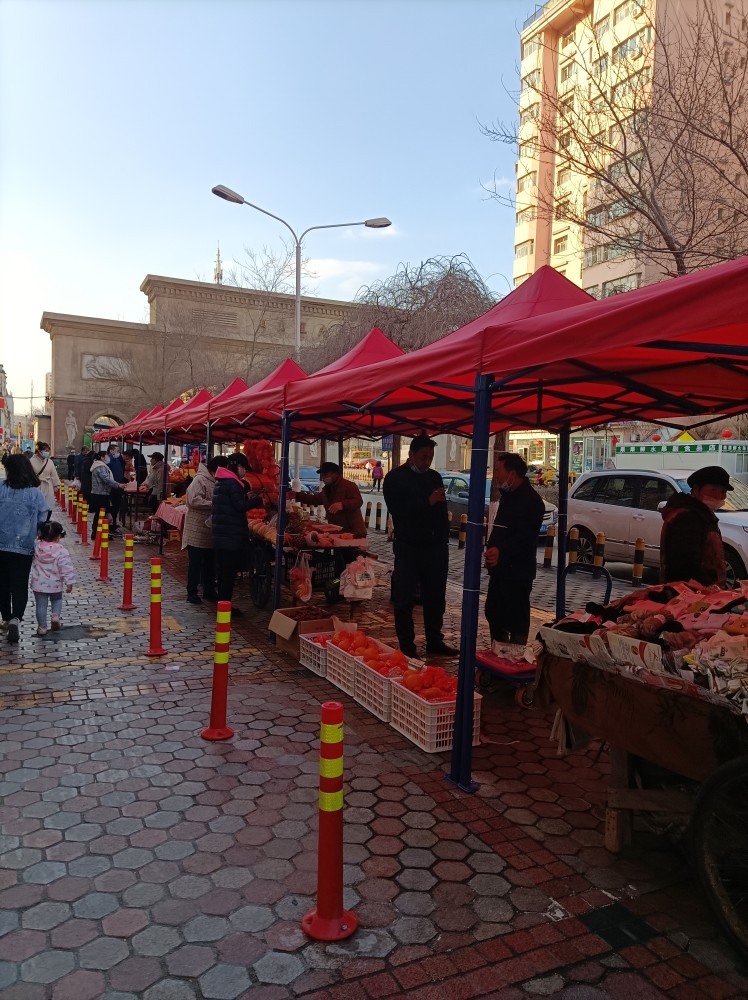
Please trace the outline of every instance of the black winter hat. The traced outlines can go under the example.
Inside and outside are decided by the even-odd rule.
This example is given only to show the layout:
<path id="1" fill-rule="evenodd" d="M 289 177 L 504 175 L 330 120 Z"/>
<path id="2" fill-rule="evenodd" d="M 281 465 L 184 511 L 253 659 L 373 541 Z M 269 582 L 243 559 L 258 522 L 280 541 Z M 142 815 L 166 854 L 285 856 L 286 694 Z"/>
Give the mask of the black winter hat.
<path id="1" fill-rule="evenodd" d="M 732 491 L 733 487 L 730 483 L 728 471 L 720 466 L 710 466 L 696 470 L 688 477 L 687 482 L 692 489 L 710 485 L 719 487 L 728 491 Z"/>

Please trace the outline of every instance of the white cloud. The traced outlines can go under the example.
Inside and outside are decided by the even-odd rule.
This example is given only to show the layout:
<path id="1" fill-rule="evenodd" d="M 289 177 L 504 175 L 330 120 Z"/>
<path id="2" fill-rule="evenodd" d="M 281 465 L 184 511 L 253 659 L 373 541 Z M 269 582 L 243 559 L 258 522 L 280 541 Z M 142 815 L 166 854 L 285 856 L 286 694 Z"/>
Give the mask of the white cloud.
<path id="1" fill-rule="evenodd" d="M 369 284 L 387 269 L 384 265 L 369 261 L 354 261 L 331 258 L 312 258 L 307 263 L 310 274 L 310 283 L 314 284 L 314 293 L 321 297 L 350 301 L 362 286 Z"/>
<path id="2" fill-rule="evenodd" d="M 352 227 L 343 231 L 344 238 L 348 240 L 356 240 L 378 238 L 385 236 L 389 238 L 405 236 L 403 230 L 399 229 L 397 225 L 391 224 L 389 227 L 376 229 L 359 226 Z"/>

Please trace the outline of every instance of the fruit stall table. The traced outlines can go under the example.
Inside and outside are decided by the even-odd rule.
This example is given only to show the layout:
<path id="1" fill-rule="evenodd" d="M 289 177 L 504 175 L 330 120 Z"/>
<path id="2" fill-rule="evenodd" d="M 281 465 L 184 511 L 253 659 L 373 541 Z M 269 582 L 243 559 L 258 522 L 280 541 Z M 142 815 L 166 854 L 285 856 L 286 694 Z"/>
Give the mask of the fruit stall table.
<path id="1" fill-rule="evenodd" d="M 146 508 L 145 502 L 148 492 L 148 488 L 142 483 L 139 488 L 134 480 L 125 485 L 123 492 L 127 502 L 127 513 L 130 529 L 133 530 L 133 523 L 139 519 L 139 515 L 145 512 Z"/>
<path id="2" fill-rule="evenodd" d="M 332 596 L 332 585 L 336 574 L 335 551 L 347 549 L 365 553 L 368 549 L 367 539 L 339 538 L 340 529 L 335 526 L 316 524 L 315 527 L 296 535 L 285 534 L 287 543 L 284 547 L 285 568 L 287 574 L 299 552 L 305 551 L 313 554 L 313 586 L 324 589 L 330 600 Z M 271 593 L 277 533 L 275 528 L 264 521 L 248 519 L 250 535 L 249 590 L 251 598 L 256 607 L 265 607 Z"/>
<path id="3" fill-rule="evenodd" d="M 187 505 L 175 505 L 165 502 L 161 502 L 158 507 L 154 516 L 161 521 L 179 531 L 180 535 L 183 531 L 187 510 Z"/>

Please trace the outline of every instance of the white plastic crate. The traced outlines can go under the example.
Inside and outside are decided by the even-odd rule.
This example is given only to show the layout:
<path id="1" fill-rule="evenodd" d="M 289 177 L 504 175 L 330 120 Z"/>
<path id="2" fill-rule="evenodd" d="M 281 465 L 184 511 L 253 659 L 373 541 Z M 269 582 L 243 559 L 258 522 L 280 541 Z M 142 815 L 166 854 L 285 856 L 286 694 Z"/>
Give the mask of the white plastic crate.
<path id="1" fill-rule="evenodd" d="M 327 648 L 311 641 L 319 636 L 327 636 L 328 638 L 335 633 L 329 632 L 322 632 L 311 635 L 299 634 L 300 653 L 299 658 L 301 664 L 319 676 L 325 677 L 327 664 Z"/>
<path id="2" fill-rule="evenodd" d="M 398 680 L 392 680 L 391 685 L 391 711 L 390 726 L 423 750 L 430 753 L 449 751 L 452 746 L 456 701 L 432 702 L 407 689 Z M 480 737 L 480 721 L 482 696 L 475 691 L 474 695 L 473 746 L 479 745 Z"/>
<path id="3" fill-rule="evenodd" d="M 327 647 L 327 657 L 326 678 L 346 694 L 353 695 L 355 687 L 355 673 L 356 659 L 352 656 L 330 642 Z"/>
<path id="4" fill-rule="evenodd" d="M 391 679 L 383 676 L 366 664 L 361 657 L 356 657 L 354 673 L 354 699 L 379 719 L 386 722 L 390 722 L 391 688 Z M 377 641 L 377 647 L 386 654 L 394 652 L 393 648 Z"/>

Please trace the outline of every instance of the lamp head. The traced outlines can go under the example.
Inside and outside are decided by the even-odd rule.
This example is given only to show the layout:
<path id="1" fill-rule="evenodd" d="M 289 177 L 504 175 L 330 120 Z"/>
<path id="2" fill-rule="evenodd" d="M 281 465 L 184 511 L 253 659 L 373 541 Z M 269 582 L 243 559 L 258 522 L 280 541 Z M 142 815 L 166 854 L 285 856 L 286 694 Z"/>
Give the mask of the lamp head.
<path id="1" fill-rule="evenodd" d="M 381 217 L 377 218 L 367 219 L 364 224 L 367 228 L 386 228 L 392 225 L 391 221 L 385 217 Z M 213 190 L 217 193 L 216 189 Z"/>
<path id="2" fill-rule="evenodd" d="M 212 188 L 212 193 L 232 203 L 242 204 L 246 201 L 241 195 L 229 188 L 223 185 L 217 185 Z"/>

